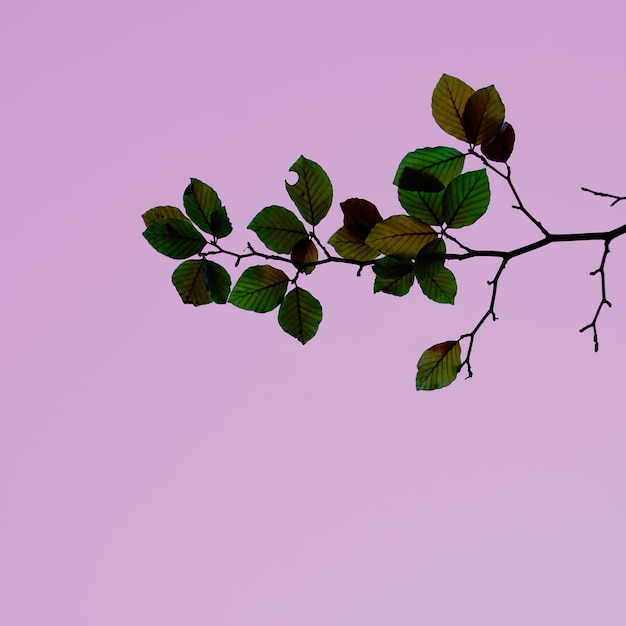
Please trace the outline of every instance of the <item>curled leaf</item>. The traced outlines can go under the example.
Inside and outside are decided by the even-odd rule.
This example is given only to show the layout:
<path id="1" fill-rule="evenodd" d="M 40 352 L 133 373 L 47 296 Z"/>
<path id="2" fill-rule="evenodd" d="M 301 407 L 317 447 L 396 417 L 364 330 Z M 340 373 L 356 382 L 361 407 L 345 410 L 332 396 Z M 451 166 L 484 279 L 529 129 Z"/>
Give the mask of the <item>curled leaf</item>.
<path id="1" fill-rule="evenodd" d="M 232 227 L 225 208 L 213 188 L 198 179 L 191 178 L 191 182 L 184 191 L 183 200 L 185 208 L 190 219 L 202 230 L 219 238 L 225 237 L 232 232 Z"/>
<path id="2" fill-rule="evenodd" d="M 315 265 L 307 265 L 310 263 L 315 263 L 318 259 L 318 251 L 313 241 L 307 238 L 299 241 L 293 248 L 291 255 L 291 260 L 297 269 L 309 275 L 315 269 Z"/>
<path id="3" fill-rule="evenodd" d="M 367 200 L 355 198 L 350 198 L 339 204 L 344 215 L 344 227 L 348 230 L 358 239 L 364 242 L 373 227 L 383 219 L 375 205 Z"/>
<path id="4" fill-rule="evenodd" d="M 511 155 L 514 147 L 515 137 L 515 133 L 513 127 L 505 121 L 500 127 L 495 136 L 490 139 L 481 145 L 481 151 L 486 158 L 492 161 L 501 162 L 506 162 Z"/>

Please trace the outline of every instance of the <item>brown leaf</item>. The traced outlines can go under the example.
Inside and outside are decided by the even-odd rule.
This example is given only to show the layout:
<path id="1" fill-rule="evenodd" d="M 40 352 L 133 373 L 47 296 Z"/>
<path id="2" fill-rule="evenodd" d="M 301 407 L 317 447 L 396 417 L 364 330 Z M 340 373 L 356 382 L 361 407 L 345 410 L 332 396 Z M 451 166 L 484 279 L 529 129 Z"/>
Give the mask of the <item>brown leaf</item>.
<path id="1" fill-rule="evenodd" d="M 495 136 L 485 143 L 481 145 L 481 151 L 487 159 L 498 162 L 506 162 L 509 158 L 514 148 L 515 134 L 513 127 L 509 123 L 504 122 Z"/>
<path id="2" fill-rule="evenodd" d="M 367 200 L 355 198 L 352 198 L 339 204 L 344 214 L 344 225 L 347 230 L 356 237 L 359 241 L 364 242 L 373 227 L 383 219 L 375 205 Z"/>
<path id="3" fill-rule="evenodd" d="M 462 118 L 467 140 L 471 144 L 480 144 L 489 140 L 497 133 L 504 120 L 505 109 L 498 93 L 494 86 L 489 86 L 473 93 L 466 103 Z"/>
<path id="4" fill-rule="evenodd" d="M 296 243 L 291 253 L 291 261 L 293 262 L 297 269 L 309 275 L 315 268 L 315 265 L 306 265 L 309 263 L 315 263 L 318 259 L 318 250 L 312 240 L 308 239 L 303 239 Z"/>

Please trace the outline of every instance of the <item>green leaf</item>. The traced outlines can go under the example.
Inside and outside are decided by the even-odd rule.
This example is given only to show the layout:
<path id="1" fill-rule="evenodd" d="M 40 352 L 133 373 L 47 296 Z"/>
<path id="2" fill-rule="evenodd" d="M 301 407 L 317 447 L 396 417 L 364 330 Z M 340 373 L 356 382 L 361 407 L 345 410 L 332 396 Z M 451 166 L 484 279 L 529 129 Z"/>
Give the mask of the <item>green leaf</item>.
<path id="1" fill-rule="evenodd" d="M 247 227 L 254 231 L 262 242 L 271 250 L 280 253 L 290 253 L 295 245 L 301 240 L 307 238 L 307 230 L 294 213 L 283 207 L 273 205 L 265 208 L 258 213 Z"/>
<path id="2" fill-rule="evenodd" d="M 289 279 L 283 271 L 267 265 L 249 267 L 244 271 L 231 292 L 229 300 L 232 304 L 240 308 L 261 313 L 271 311 L 281 303 L 286 292 Z"/>
<path id="3" fill-rule="evenodd" d="M 456 378 L 461 366 L 460 355 L 460 345 L 458 341 L 448 341 L 443 343 L 437 344 L 426 350 L 421 356 L 417 365 L 418 370 L 416 380 L 416 386 L 417 390 L 432 390 L 442 388 L 452 383 Z"/>
<path id="4" fill-rule="evenodd" d="M 351 230 L 344 226 L 335 232 L 327 242 L 334 247 L 336 251 L 341 257 L 352 260 L 365 262 L 373 260 L 378 257 L 380 253 L 365 243 Z"/>
<path id="5" fill-rule="evenodd" d="M 332 203 L 333 192 L 331 182 L 325 171 L 315 162 L 300 156 L 289 170 L 297 173 L 299 177 L 298 181 L 292 185 L 285 181 L 286 189 L 290 197 L 307 223 L 315 226 L 327 215 Z"/>
<path id="6" fill-rule="evenodd" d="M 428 172 L 410 167 L 405 167 L 400 176 L 397 184 L 399 188 L 409 191 L 420 191 L 430 193 L 436 193 L 445 189 L 445 185 L 435 176 Z"/>
<path id="7" fill-rule="evenodd" d="M 455 297 L 457 292 L 457 285 L 456 280 L 453 274 L 449 269 L 442 267 L 433 277 L 426 277 L 419 275 L 416 271 L 416 275 L 419 284 L 424 294 L 433 301 L 440 303 L 454 304 Z"/>
<path id="8" fill-rule="evenodd" d="M 486 169 L 465 173 L 455 178 L 446 189 L 443 200 L 443 215 L 449 228 L 458 228 L 470 225 L 476 221 L 486 212 L 490 199 L 490 189 Z"/>
<path id="9" fill-rule="evenodd" d="M 322 308 L 320 302 L 307 291 L 296 286 L 283 300 L 278 313 L 278 320 L 281 327 L 284 331 L 297 339 L 303 344 L 307 343 L 317 332 L 320 323 L 322 319 Z"/>
<path id="10" fill-rule="evenodd" d="M 172 281 L 182 299 L 183 303 L 197 306 L 214 302 L 210 294 L 207 289 L 203 268 L 205 260 L 186 260 L 174 270 L 172 277 Z"/>
<path id="11" fill-rule="evenodd" d="M 471 144 L 481 144 L 495 136 L 504 121 L 505 113 L 505 108 L 497 91 L 493 85 L 478 90 L 471 95 L 466 104 L 463 113 L 463 124 L 467 140 Z"/>
<path id="12" fill-rule="evenodd" d="M 443 74 L 435 87 L 432 98 L 432 113 L 437 124 L 447 133 L 464 142 L 468 141 L 463 122 L 463 113 L 467 102 L 474 92 L 472 88 L 458 78 Z"/>
<path id="13" fill-rule="evenodd" d="M 203 235 L 197 231 L 191 222 L 185 219 L 166 217 L 153 222 L 142 234 L 155 249 L 166 256 L 177 259 L 183 259 L 201 252 L 207 242 Z"/>
<path id="14" fill-rule="evenodd" d="M 232 226 L 226 212 L 225 208 L 222 204 L 217 194 L 210 186 L 195 178 L 191 178 L 191 182 L 185 190 L 183 197 L 184 206 L 190 219 L 202 230 L 219 238 L 225 237 L 232 232 Z"/>
<path id="15" fill-rule="evenodd" d="M 172 281 L 184 303 L 197 306 L 214 302 L 221 304 L 227 302 L 231 281 L 228 272 L 218 264 L 205 259 L 185 261 L 176 268 L 172 276 Z"/>
<path id="16" fill-rule="evenodd" d="M 219 304 L 224 304 L 228 301 L 231 285 L 231 281 L 230 276 L 226 269 L 220 265 L 214 262 L 205 259 L 203 262 L 203 272 L 206 288 L 213 301 Z"/>
<path id="17" fill-rule="evenodd" d="M 443 267 L 445 262 L 446 246 L 443 238 L 437 238 L 424 246 L 418 254 L 415 260 L 415 274 L 419 281 L 434 277 Z"/>
<path id="18" fill-rule="evenodd" d="M 190 221 L 182 212 L 180 209 L 172 206 L 159 206 L 146 211 L 142 216 L 145 226 L 148 227 L 155 222 L 165 218 L 174 218 L 186 221 Z"/>
<path id="19" fill-rule="evenodd" d="M 447 147 L 437 147 L 433 148 L 422 148 L 409 153 L 402 159 L 395 176 L 393 183 L 401 189 L 409 191 L 421 191 L 431 193 L 439 192 L 445 188 L 453 178 L 460 174 L 463 168 L 465 155 L 453 148 Z"/>
<path id="20" fill-rule="evenodd" d="M 398 196 L 400 203 L 407 213 L 425 223 L 433 225 L 444 225 L 442 203 L 444 191 L 436 192 L 415 192 L 398 189 Z"/>
<path id="21" fill-rule="evenodd" d="M 293 262 L 297 269 L 308 275 L 308 274 L 312 273 L 316 266 L 306 264 L 315 263 L 318 259 L 318 251 L 313 241 L 307 238 L 299 241 L 294 247 L 291 253 L 291 261 Z"/>
<path id="22" fill-rule="evenodd" d="M 407 294 L 414 282 L 414 266 L 411 260 L 392 257 L 383 257 L 374 264 L 373 269 L 376 276 L 374 284 L 374 293 L 381 291 L 392 295 L 403 296 Z"/>
<path id="23" fill-rule="evenodd" d="M 415 258 L 422 247 L 437 237 L 435 231 L 428 225 L 411 216 L 400 215 L 390 217 L 374 226 L 366 240 L 366 244 L 386 255 L 404 258 Z"/>

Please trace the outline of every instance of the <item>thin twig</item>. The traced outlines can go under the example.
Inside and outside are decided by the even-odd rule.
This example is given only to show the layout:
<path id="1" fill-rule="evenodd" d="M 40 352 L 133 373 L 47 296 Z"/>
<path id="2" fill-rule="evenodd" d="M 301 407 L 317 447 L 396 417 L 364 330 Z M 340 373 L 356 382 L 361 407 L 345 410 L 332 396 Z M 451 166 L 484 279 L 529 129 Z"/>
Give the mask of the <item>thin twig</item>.
<path id="1" fill-rule="evenodd" d="M 491 316 L 494 322 L 498 319 L 495 314 L 495 306 L 498 283 L 501 276 L 508 262 L 508 259 L 503 258 L 494 278 L 487 283 L 492 286 L 492 291 L 489 308 L 484 314 L 476 325 L 473 330 L 468 333 L 463 334 L 459 337 L 459 341 L 465 338 L 469 338 L 469 343 L 465 359 L 460 364 L 459 369 L 466 365 L 467 369 L 467 379 L 473 376 L 470 360 L 476 334 L 488 318 Z"/>
<path id="2" fill-rule="evenodd" d="M 510 165 L 506 164 L 507 170 L 506 174 L 502 172 L 494 166 L 482 155 L 477 152 L 474 148 L 470 148 L 468 153 L 479 158 L 486 167 L 504 179 L 507 183 L 516 200 L 517 204 L 512 206 L 516 209 L 521 211 L 542 233 L 545 237 L 549 235 L 548 231 L 525 207 L 512 181 Z"/>
<path id="3" fill-rule="evenodd" d="M 600 274 L 601 282 L 601 300 L 594 316 L 592 322 L 580 329 L 581 333 L 589 329 L 593 329 L 594 351 L 598 353 L 599 347 L 597 328 L 597 321 L 601 311 L 604 306 L 610 307 L 612 306 L 611 302 L 607 300 L 606 293 L 605 264 L 609 251 L 609 240 L 605 240 L 604 250 L 600 265 L 597 269 L 591 272 L 590 275 Z"/>
<path id="4" fill-rule="evenodd" d="M 612 194 L 607 194 L 609 193 L 595 191 L 585 187 L 581 187 L 581 190 L 592 194 L 598 196 L 612 198 L 614 199 L 610 206 L 615 206 L 619 201 L 626 200 L 626 196 L 619 196 Z"/>
<path id="5" fill-rule="evenodd" d="M 475 251 L 474 250 L 463 244 L 456 238 L 454 236 L 450 235 L 448 231 L 444 229 L 442 229 L 442 236 L 452 241 L 465 251 L 469 253 L 473 253 Z"/>

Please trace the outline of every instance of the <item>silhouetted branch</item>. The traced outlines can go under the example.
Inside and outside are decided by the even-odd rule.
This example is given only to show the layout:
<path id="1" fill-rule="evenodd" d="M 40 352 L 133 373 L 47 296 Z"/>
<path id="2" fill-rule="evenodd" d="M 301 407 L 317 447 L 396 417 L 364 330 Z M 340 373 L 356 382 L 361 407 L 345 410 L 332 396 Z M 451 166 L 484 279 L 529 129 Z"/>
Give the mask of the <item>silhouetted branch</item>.
<path id="1" fill-rule="evenodd" d="M 607 300 L 606 295 L 605 264 L 609 251 L 609 241 L 605 240 L 604 250 L 599 268 L 590 273 L 592 276 L 599 273 L 601 278 L 601 300 L 591 323 L 580 329 L 581 333 L 591 328 L 593 329 L 594 349 L 597 353 L 599 346 L 597 330 L 597 321 L 603 306 L 612 307 L 611 303 Z"/>
<path id="2" fill-rule="evenodd" d="M 474 148 L 470 148 L 469 153 L 481 160 L 482 163 L 489 169 L 504 179 L 507 183 L 517 202 L 517 204 L 511 206 L 520 211 L 546 236 L 550 234 L 537 219 L 533 217 L 525 207 L 512 181 L 511 174 L 511 169 L 507 162 L 506 166 L 507 171 L 506 175 L 494 166 L 482 155 L 476 152 Z"/>
<path id="3" fill-rule="evenodd" d="M 459 341 L 469 337 L 469 343 L 465 359 L 461 363 L 459 370 L 466 365 L 468 374 L 466 378 L 471 378 L 473 374 L 471 368 L 470 359 L 476 333 L 477 333 L 487 319 L 491 316 L 494 322 L 497 318 L 495 312 L 495 305 L 498 283 L 501 276 L 508 262 L 508 259 L 503 258 L 494 278 L 487 283 L 492 285 L 492 293 L 489 307 L 488 309 L 471 332 L 463 334 L 459 337 Z"/>
<path id="4" fill-rule="evenodd" d="M 592 190 L 585 187 L 581 187 L 582 190 L 590 193 L 597 196 L 612 198 L 614 199 L 610 206 L 616 205 L 619 201 L 626 200 L 626 196 L 619 196 L 602 192 Z"/>
<path id="5" fill-rule="evenodd" d="M 250 252 L 239 253 L 228 250 L 222 247 L 216 242 L 211 241 L 207 243 L 216 249 L 199 253 L 199 256 L 203 257 L 221 254 L 234 257 L 236 260 L 235 265 L 238 266 L 242 259 L 255 257 L 270 260 L 283 262 L 291 265 L 298 271 L 298 266 L 293 262 L 289 256 L 274 255 L 268 254 L 255 250 L 249 242 L 246 247 Z M 373 265 L 375 261 L 360 261 L 329 255 L 326 249 L 322 246 L 323 251 L 327 254 L 327 258 L 312 262 L 297 264 L 303 267 L 308 267 L 328 264 L 334 262 L 355 265 L 361 269 L 366 266 Z M 315 240 L 319 242 L 316 236 Z"/>
<path id="6" fill-rule="evenodd" d="M 489 318 L 496 320 L 495 307 L 499 281 L 506 266 L 513 259 L 555 243 L 590 241 L 603 241 L 604 249 L 599 267 L 590 274 L 599 274 L 601 281 L 601 299 L 591 322 L 582 328 L 580 333 L 593 328 L 594 350 L 599 350 L 597 322 L 602 309 L 611 305 L 606 296 L 606 284 L 605 267 L 611 242 L 626 233 L 626 224 L 620 226 L 608 231 L 581 233 L 550 233 L 525 207 L 512 181 L 510 168 L 507 163 L 507 173 L 501 172 L 490 163 L 481 155 L 470 149 L 470 153 L 477 157 L 491 170 L 496 173 L 506 181 L 517 202 L 513 207 L 519 210 L 539 229 L 543 236 L 535 241 L 509 250 L 486 250 L 470 248 L 461 242 L 442 227 L 441 235 L 455 243 L 463 252 L 445 254 L 447 260 L 465 261 L 473 258 L 484 257 L 495 257 L 500 259 L 500 264 L 494 278 L 487 283 L 493 286 L 488 308 L 471 331 L 461 335 L 458 340 L 469 339 L 466 355 L 460 366 L 467 368 L 467 378 L 472 377 L 471 356 L 477 333 Z M 205 257 L 210 255 L 223 254 L 235 257 L 237 266 L 242 259 L 255 257 L 290 264 L 300 273 L 303 266 L 315 266 L 333 263 L 343 263 L 357 266 L 359 277 L 364 267 L 375 265 L 376 260 L 358 261 L 332 255 L 314 231 L 309 235 L 324 253 L 325 258 L 297 266 L 288 255 L 268 254 L 255 250 L 249 242 L 247 246 L 247 252 L 237 253 L 224 249 L 215 241 L 208 242 L 214 249 L 203 253 L 199 256 Z M 595 195 L 615 199 L 611 206 L 622 200 L 626 200 L 626 196 L 619 196 L 582 188 L 585 191 Z"/>

